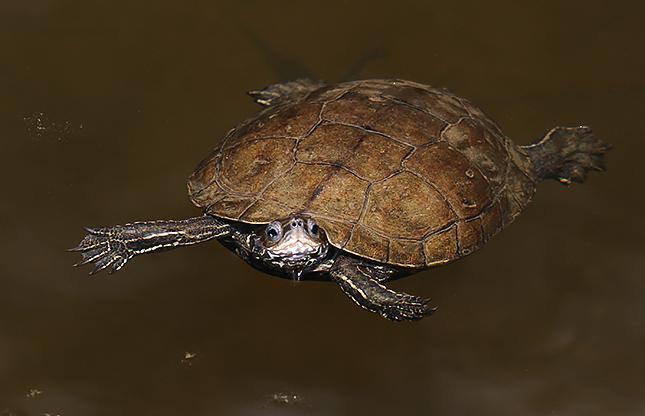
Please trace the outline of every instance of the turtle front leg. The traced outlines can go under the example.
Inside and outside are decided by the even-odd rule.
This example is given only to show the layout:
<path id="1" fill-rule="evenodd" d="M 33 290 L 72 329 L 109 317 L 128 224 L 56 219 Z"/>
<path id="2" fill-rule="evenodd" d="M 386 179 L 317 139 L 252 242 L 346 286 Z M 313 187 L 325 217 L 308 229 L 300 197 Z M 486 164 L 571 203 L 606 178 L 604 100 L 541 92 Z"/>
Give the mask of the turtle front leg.
<path id="1" fill-rule="evenodd" d="M 164 249 L 194 244 L 229 235 L 235 232 L 229 224 L 210 216 L 205 216 L 176 221 L 163 220 L 157 221 L 138 222 L 106 228 L 85 228 L 88 233 L 78 246 L 69 250 L 82 253 L 82 260 L 74 266 L 78 266 L 94 262 L 95 267 L 91 274 L 110 267 L 109 274 L 117 271 L 123 267 L 129 259 L 137 255 Z"/>
<path id="2" fill-rule="evenodd" d="M 332 278 L 350 299 L 363 308 L 379 314 L 388 319 L 396 321 L 411 320 L 417 320 L 429 315 L 437 309 L 429 306 L 429 300 L 404 293 L 400 293 L 389 289 L 379 282 L 381 276 L 371 274 L 369 270 L 377 270 L 367 266 L 364 261 L 341 255 L 336 261 L 329 272 Z"/>

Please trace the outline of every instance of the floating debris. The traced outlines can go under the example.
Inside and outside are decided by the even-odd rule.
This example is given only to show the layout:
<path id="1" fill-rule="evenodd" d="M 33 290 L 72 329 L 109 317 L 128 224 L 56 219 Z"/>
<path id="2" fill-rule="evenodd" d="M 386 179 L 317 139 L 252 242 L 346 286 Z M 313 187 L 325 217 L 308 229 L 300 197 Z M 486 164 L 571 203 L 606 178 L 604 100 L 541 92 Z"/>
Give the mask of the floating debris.
<path id="1" fill-rule="evenodd" d="M 40 112 L 23 117 L 23 119 L 26 125 L 27 131 L 32 138 L 43 139 L 50 139 L 59 141 L 63 141 L 68 139 L 79 131 L 83 129 L 83 124 L 76 125 L 70 121 L 66 120 L 61 122 L 53 120 L 44 113 Z"/>
<path id="2" fill-rule="evenodd" d="M 275 404 L 286 406 L 300 405 L 304 404 L 304 398 L 296 393 L 290 392 L 280 392 L 270 395 L 270 401 Z"/>
<path id="3" fill-rule="evenodd" d="M 184 365 L 189 367 L 192 366 L 197 358 L 198 354 L 195 352 L 187 352 L 189 351 L 185 352 L 183 357 L 180 362 Z"/>
<path id="4" fill-rule="evenodd" d="M 43 394 L 44 393 L 42 390 L 36 389 L 31 389 L 27 392 L 26 397 L 29 398 L 33 398 Z"/>

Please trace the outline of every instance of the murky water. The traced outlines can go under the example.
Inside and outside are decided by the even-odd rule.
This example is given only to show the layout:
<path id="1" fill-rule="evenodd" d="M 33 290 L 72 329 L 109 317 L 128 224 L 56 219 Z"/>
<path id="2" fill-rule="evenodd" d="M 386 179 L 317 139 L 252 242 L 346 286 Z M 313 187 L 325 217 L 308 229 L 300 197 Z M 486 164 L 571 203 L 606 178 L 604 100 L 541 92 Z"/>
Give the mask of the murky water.
<path id="1" fill-rule="evenodd" d="M 395 415 L 645 415 L 645 221 L 641 215 L 644 141 L 645 62 L 642 53 L 644 7 L 636 2 L 420 2 L 332 1 L 312 3 L 243 1 L 227 2 L 4 0 L 0 8 L 0 131 L 2 155 L 0 213 L 0 415 Z M 216 243 L 138 258 L 117 275 L 88 278 L 85 271 L 69 267 L 78 258 L 64 251 L 83 236 L 82 226 L 112 225 L 132 220 L 187 217 L 197 214 L 186 196 L 184 178 L 229 128 L 258 109 L 243 92 L 280 80 L 306 75 L 332 80 L 394 76 L 447 87 L 479 104 L 518 142 L 527 143 L 555 125 L 587 123 L 616 147 L 609 156 L 609 173 L 592 175 L 587 185 L 567 188 L 546 182 L 520 219 L 470 258 L 393 283 L 393 287 L 432 297 L 440 312 L 414 324 L 395 324 L 358 309 L 332 284 L 309 282 L 297 284 L 258 273 Z"/>

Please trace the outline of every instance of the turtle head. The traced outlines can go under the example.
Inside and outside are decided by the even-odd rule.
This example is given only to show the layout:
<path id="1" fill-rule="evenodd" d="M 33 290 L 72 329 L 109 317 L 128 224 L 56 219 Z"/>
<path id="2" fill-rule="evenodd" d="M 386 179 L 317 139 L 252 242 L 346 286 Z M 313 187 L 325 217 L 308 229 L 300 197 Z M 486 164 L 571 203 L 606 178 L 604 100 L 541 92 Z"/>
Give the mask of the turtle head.
<path id="1" fill-rule="evenodd" d="M 252 244 L 252 251 L 257 260 L 267 266 L 297 278 L 306 270 L 314 268 L 324 260 L 328 252 L 329 244 L 324 230 L 320 228 L 313 218 L 299 215 L 274 221 L 264 226 L 258 227 L 255 233 Z"/>

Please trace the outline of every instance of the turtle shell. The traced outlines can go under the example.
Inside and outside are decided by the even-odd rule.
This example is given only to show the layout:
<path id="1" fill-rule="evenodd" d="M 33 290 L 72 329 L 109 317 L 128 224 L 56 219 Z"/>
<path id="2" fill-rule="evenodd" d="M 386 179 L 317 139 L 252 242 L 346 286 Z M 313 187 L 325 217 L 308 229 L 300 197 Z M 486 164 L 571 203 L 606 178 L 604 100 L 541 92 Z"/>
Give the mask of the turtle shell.
<path id="1" fill-rule="evenodd" d="M 425 267 L 448 262 L 471 253 L 511 221 L 530 200 L 535 190 L 535 181 L 528 157 L 502 134 L 498 126 L 469 102 L 444 90 L 403 80 L 367 80 L 322 87 L 299 101 L 270 107 L 230 131 L 222 142 L 196 169 L 188 181 L 190 199 L 214 216 L 247 223 L 262 224 L 297 213 L 312 215 L 326 232 L 331 244 L 340 249 L 371 260 L 406 267 Z"/>

